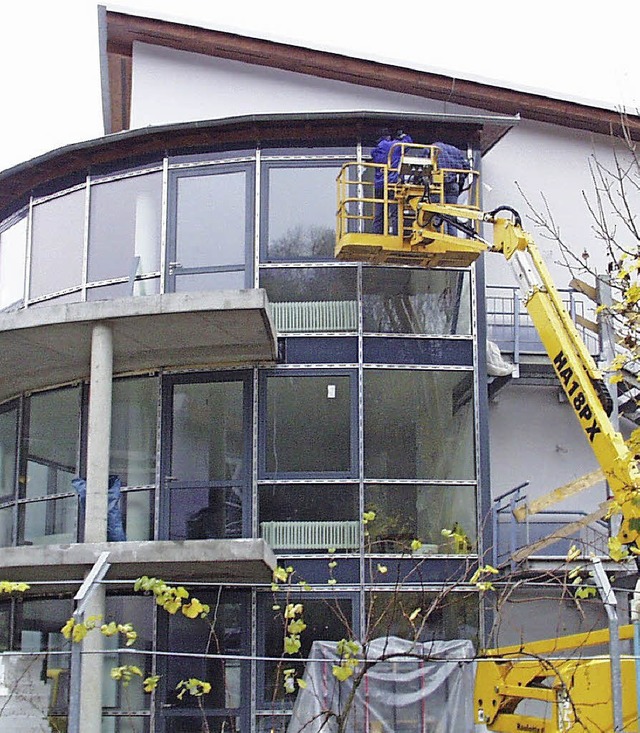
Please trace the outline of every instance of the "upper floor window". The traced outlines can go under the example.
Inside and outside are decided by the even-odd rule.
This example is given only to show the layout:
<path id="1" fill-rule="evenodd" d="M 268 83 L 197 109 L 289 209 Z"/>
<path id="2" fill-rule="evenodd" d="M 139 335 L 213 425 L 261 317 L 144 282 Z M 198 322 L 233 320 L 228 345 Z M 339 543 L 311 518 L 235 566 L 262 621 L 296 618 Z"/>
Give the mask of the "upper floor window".
<path id="1" fill-rule="evenodd" d="M 162 173 L 158 172 L 91 185 L 88 267 L 87 280 L 93 282 L 125 277 L 132 278 L 137 274 L 152 273 L 160 270 L 161 215 L 162 211 Z M 134 286 L 143 294 L 145 285 L 143 280 Z"/>
<path id="2" fill-rule="evenodd" d="M 266 243 L 266 261 L 307 260 L 333 260 L 335 237 L 336 195 L 336 179 L 340 170 L 340 163 L 323 164 L 294 164 L 290 163 L 270 163 L 265 166 L 263 194 L 263 239 Z"/>
<path id="3" fill-rule="evenodd" d="M 22 303 L 24 296 L 24 286 L 27 238 L 27 218 L 23 217 L 6 228 L 0 231 L 0 310 Z"/>
<path id="4" fill-rule="evenodd" d="M 83 276 L 83 260 L 85 233 L 85 208 L 86 192 L 84 188 L 48 200 L 33 207 L 31 259 L 29 298 L 33 299 L 72 288 L 80 288 Z"/>

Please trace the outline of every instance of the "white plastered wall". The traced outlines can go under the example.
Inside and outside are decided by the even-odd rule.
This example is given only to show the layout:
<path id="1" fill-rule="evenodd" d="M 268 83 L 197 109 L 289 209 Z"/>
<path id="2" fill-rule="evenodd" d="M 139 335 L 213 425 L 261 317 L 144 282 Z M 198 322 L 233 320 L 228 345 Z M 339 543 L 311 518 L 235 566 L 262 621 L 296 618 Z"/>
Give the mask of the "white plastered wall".
<path id="1" fill-rule="evenodd" d="M 287 113 L 358 111 L 362 110 L 422 113 L 460 114 L 480 111 L 443 102 L 429 100 L 416 96 L 375 89 L 353 84 L 314 77 L 309 75 L 145 44 L 134 43 L 131 118 L 131 129 L 153 125 L 251 115 Z"/>

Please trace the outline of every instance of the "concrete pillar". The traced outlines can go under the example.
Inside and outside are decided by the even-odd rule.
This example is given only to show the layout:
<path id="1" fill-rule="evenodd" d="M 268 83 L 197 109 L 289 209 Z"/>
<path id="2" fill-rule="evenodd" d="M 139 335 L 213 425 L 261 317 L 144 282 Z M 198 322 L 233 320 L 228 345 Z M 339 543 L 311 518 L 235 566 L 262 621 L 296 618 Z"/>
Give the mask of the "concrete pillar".
<path id="1" fill-rule="evenodd" d="M 113 348 L 111 328 L 105 324 L 95 324 L 92 334 L 91 367 L 89 394 L 88 434 L 87 447 L 87 483 L 85 529 L 85 542 L 92 543 L 107 541 L 107 510 L 112 398 Z M 101 733 L 102 723 L 102 678 L 103 662 L 101 652 L 103 648 L 103 636 L 97 631 L 93 631 L 84 639 L 82 660 L 80 720 L 80 730 L 84 733 Z M 85 612 L 85 620 L 92 615 L 104 617 L 105 602 L 104 591 L 102 587 L 95 591 Z"/>

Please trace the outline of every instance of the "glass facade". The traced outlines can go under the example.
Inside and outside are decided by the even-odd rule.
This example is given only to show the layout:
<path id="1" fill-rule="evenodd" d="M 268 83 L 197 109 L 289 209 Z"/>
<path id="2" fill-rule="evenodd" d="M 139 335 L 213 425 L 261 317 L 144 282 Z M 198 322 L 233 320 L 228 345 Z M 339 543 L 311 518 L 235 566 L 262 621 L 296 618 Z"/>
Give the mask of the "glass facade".
<path id="1" fill-rule="evenodd" d="M 407 619 L 417 607 L 422 638 L 478 638 L 482 618 L 477 594 L 453 592 L 445 604 L 437 603 L 444 575 L 483 551 L 478 505 L 481 487 L 474 272 L 336 262 L 333 258 L 337 175 L 342 163 L 362 156 L 356 147 L 351 150 L 262 151 L 207 158 L 168 158 L 144 169 L 87 179 L 85 184 L 56 195 L 33 199 L 29 214 L 0 226 L 0 308 L 183 292 L 261 287 L 266 289 L 279 338 L 278 365 L 171 371 L 159 364 L 152 373 L 118 377 L 113 382 L 109 471 L 122 481 L 121 509 L 127 541 L 265 538 L 283 564 L 295 567 L 296 581 L 313 586 L 312 598 L 298 592 L 308 628 L 299 653 L 286 666 L 301 674 L 312 639 L 372 638 L 383 633 L 413 634 Z M 293 697 L 284 694 L 283 608 L 290 600 L 263 587 L 221 587 L 210 584 L 193 592 L 214 610 L 212 623 L 161 614 L 146 598 L 109 597 L 110 608 L 145 628 L 135 659 L 109 646 L 104 668 L 130 662 L 162 676 L 153 699 L 131 686 L 127 695 L 109 679 L 105 688 L 105 731 L 131 730 L 164 733 L 196 730 L 204 713 L 212 731 L 285 730 Z M 54 544 L 83 540 L 83 516 L 72 479 L 86 475 L 87 382 L 17 396 L 0 410 L 0 546 Z M 64 597 L 48 628 L 45 607 L 10 601 L 0 607 L 8 622 L 4 647 L 43 649 L 62 647 L 57 632 L 70 613 L 71 600 Z M 212 680 L 213 688 L 200 709 L 196 698 L 177 699 L 175 685 L 186 676 Z M 363 526 L 363 512 L 375 512 L 377 518 Z M 402 598 L 392 591 L 401 580 Z M 163 654 L 178 649 L 186 656 Z"/>

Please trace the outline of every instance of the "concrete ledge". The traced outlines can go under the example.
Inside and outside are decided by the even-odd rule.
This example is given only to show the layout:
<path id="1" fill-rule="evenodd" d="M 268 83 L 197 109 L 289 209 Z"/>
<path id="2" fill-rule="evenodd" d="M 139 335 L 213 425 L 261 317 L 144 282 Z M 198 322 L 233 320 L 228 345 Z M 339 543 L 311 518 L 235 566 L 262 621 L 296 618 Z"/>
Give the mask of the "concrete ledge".
<path id="1" fill-rule="evenodd" d="M 154 576 L 173 582 L 202 582 L 259 583 L 270 582 L 277 559 L 264 539 L 235 539 L 229 540 L 149 541 L 139 542 L 83 543 L 76 544 L 3 548 L 0 554 L 0 580 L 21 581 L 40 584 L 34 590 L 45 590 L 49 581 L 48 590 L 58 589 L 58 583 L 63 582 L 63 588 L 76 590 L 86 574 L 103 552 L 109 552 L 108 561 L 111 565 L 106 579 L 129 581 L 143 575 Z"/>
<path id="2" fill-rule="evenodd" d="M 168 368 L 274 363 L 277 355 L 277 335 L 270 313 L 266 292 L 262 289 L 140 296 L 122 299 L 31 307 L 17 312 L 0 314 L 0 402 L 21 392 L 87 378 L 90 370 L 91 332 L 96 323 L 107 323 L 113 330 L 114 374 Z"/>

